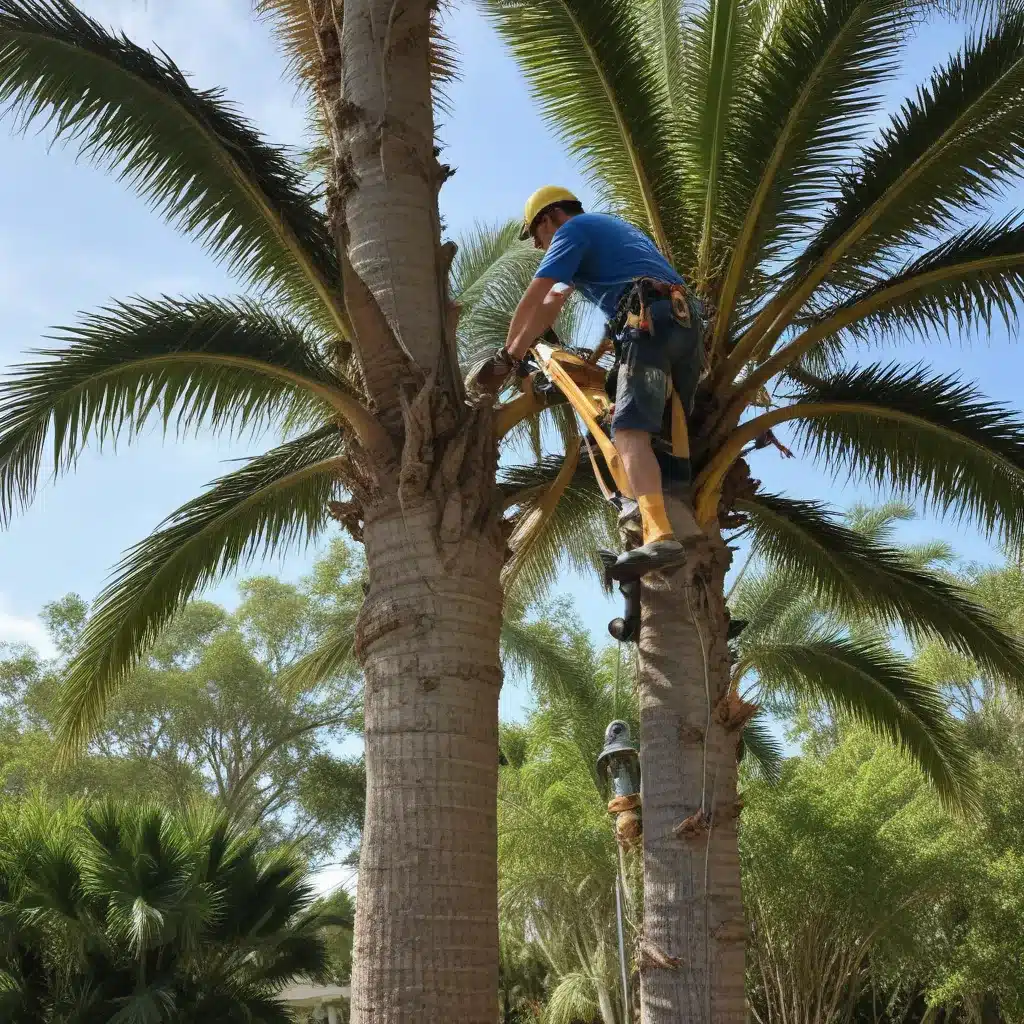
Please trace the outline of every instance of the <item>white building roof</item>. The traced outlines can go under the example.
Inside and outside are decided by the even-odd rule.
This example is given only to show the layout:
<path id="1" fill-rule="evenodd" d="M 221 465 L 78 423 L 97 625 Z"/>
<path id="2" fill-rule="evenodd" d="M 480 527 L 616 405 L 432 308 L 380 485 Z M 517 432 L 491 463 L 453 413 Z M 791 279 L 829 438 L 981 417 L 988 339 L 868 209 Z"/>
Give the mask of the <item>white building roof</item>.
<path id="1" fill-rule="evenodd" d="M 350 986 L 324 986 L 305 983 L 298 983 L 285 988 L 277 996 L 278 1000 L 291 1007 L 317 1007 L 332 1004 L 338 1005 L 349 1000 L 351 991 Z"/>

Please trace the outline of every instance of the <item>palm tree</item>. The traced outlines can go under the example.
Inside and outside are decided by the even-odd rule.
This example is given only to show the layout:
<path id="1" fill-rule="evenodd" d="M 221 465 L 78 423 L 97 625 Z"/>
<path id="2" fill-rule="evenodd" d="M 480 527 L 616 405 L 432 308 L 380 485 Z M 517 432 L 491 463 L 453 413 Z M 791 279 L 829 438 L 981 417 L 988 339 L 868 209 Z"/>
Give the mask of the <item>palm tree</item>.
<path id="1" fill-rule="evenodd" d="M 7 807 L 0 825 L 4 837 L 0 879 L 3 900 L 0 1003 L 5 1021 L 89 1024 L 116 1019 L 131 1024 L 155 1020 L 285 1024 L 290 1018 L 274 995 L 295 977 L 323 978 L 328 967 L 323 927 L 330 920 L 310 911 L 313 895 L 298 865 L 287 855 L 261 853 L 259 837 L 232 831 L 225 821 L 205 815 L 179 819 L 160 809 L 109 805 L 90 811 L 75 806 L 58 813 L 51 805 L 31 804 Z"/>
<path id="2" fill-rule="evenodd" d="M 786 443 L 830 472 L 878 483 L 1015 541 L 1024 533 L 1024 420 L 957 377 L 935 375 L 922 365 L 862 359 L 864 344 L 984 329 L 994 320 L 1011 321 L 1024 283 L 1024 216 L 996 212 L 994 197 L 1020 176 L 1024 99 L 1024 14 L 1009 12 L 987 16 L 886 123 L 877 129 L 886 83 L 899 66 L 900 48 L 932 5 L 901 0 L 482 0 L 549 118 L 592 179 L 604 204 L 646 230 L 700 294 L 709 316 L 704 372 L 690 426 L 695 513 L 707 536 L 676 576 L 646 583 L 640 649 L 645 825 L 644 940 L 652 955 L 641 966 L 645 1022 L 743 1020 L 744 927 L 737 848 L 736 755 L 739 731 L 753 711 L 732 688 L 724 580 L 730 562 L 729 531 L 745 529 L 764 550 L 782 555 L 807 589 L 918 636 L 937 635 L 961 650 L 971 648 L 993 675 L 1019 680 L 1022 649 L 955 586 L 847 528 L 817 504 L 769 493 L 751 476 L 747 457 L 780 444 L 773 431 L 787 429 Z M 948 793 L 964 786 L 962 763 L 933 764 Z"/>
<path id="3" fill-rule="evenodd" d="M 56 132 L 106 164 L 235 270 L 257 298 L 137 301 L 115 305 L 59 335 L 63 346 L 20 368 L 0 395 L 0 509 L 6 515 L 32 495 L 50 437 L 57 471 L 68 470 L 86 442 L 136 435 L 153 416 L 180 429 L 248 429 L 285 417 L 289 440 L 221 479 L 128 553 L 103 596 L 71 670 L 63 719 L 67 740 L 80 745 L 99 721 L 106 697 L 121 684 L 164 623 L 203 585 L 256 554 L 317 536 L 335 517 L 364 540 L 370 581 L 353 649 L 365 672 L 368 798 L 355 934 L 354 1019 L 490 1019 L 495 1003 L 498 971 L 495 847 L 496 733 L 502 560 L 509 528 L 518 556 L 505 575 L 511 589 L 529 578 L 526 556 L 574 536 L 569 552 L 585 558 L 581 537 L 544 485 L 579 458 L 542 461 L 497 485 L 494 411 L 463 406 L 455 336 L 461 331 L 450 283 L 451 245 L 441 245 L 436 194 L 448 173 L 434 151 L 430 87 L 450 71 L 450 54 L 430 34 L 434 3 L 349 0 L 342 20 L 339 0 L 267 0 L 302 81 L 310 87 L 321 145 L 309 155 L 327 172 L 319 189 L 279 150 L 267 143 L 216 93 L 196 91 L 174 64 L 100 28 L 65 0 L 0 0 L 0 94 L 22 119 L 45 118 Z M 645 724 L 648 757 L 678 778 L 684 751 L 690 783 L 699 764 L 728 793 L 736 741 L 718 725 L 705 760 L 698 712 L 720 677 L 710 668 L 708 686 L 686 696 L 694 723 L 682 748 Z M 700 978 L 707 952 L 728 943 L 737 967 L 736 910 L 735 841 L 721 814 L 713 835 L 711 885 L 730 889 L 716 904 L 715 935 L 688 962 Z M 977 649 L 1000 672 L 1018 652 L 969 609 L 919 625 Z M 649 820 L 662 825 L 697 793 L 692 784 L 681 796 L 649 792 Z M 661 645 L 673 673 L 699 653 L 696 629 L 686 629 L 679 644 Z M 628 123 L 601 101 L 598 159 Z M 861 552 L 855 590 L 881 597 L 874 563 Z M 912 588 L 892 569 L 885 599 L 905 614 Z M 660 607 L 649 599 L 644 659 L 651 670 Z M 993 430 L 969 416 L 951 434 L 987 442 Z M 712 659 L 725 656 L 722 606 L 705 647 Z M 809 524 L 795 514 L 782 518 L 799 535 L 830 534 L 813 515 Z M 478 283 L 475 295 L 501 314 L 502 288 Z M 1013 280 L 1005 258 L 970 281 Z M 725 548 L 714 546 L 708 594 L 715 595 Z M 656 884 L 650 887 L 652 921 L 670 919 Z M 641 193 L 650 196 L 645 159 L 629 162 Z M 772 525 L 764 501 L 747 494 L 748 514 Z M 589 509 L 594 503 L 576 475 L 567 494 Z M 473 314 L 472 273 L 465 272 L 469 324 L 489 322 Z M 679 588 L 662 593 L 670 611 L 685 607 Z M 675 199 L 673 179 L 658 177 L 659 196 Z M 674 945 L 652 922 L 648 932 L 655 945 Z M 552 569 L 538 553 L 533 569 L 541 578 Z M 1012 490 L 1012 465 L 995 481 Z M 573 441 L 575 426 L 552 415 Z M 919 466 L 915 447 L 900 463 Z"/>
<path id="4" fill-rule="evenodd" d="M 0 517 L 32 498 L 51 441 L 55 471 L 69 471 L 85 445 L 115 438 L 131 440 L 154 419 L 180 432 L 253 430 L 284 421 L 286 440 L 216 481 L 127 553 L 99 601 L 68 671 L 61 718 L 64 740 L 73 750 L 93 735 L 106 704 L 169 620 L 206 584 L 255 556 L 319 537 L 336 519 L 365 544 L 369 584 L 351 646 L 343 639 L 305 668 L 323 672 L 354 654 L 366 678 L 365 735 L 368 790 L 355 938 L 354 1019 L 488 1019 L 497 998 L 498 953 L 495 798 L 504 496 L 497 487 L 493 411 L 465 406 L 455 340 L 460 290 L 468 316 L 484 299 L 487 267 L 463 258 L 449 291 L 454 244 L 442 244 L 436 195 L 449 173 L 435 150 L 431 91 L 451 72 L 450 54 L 436 34 L 432 1 L 349 0 L 342 15 L 340 0 L 266 0 L 315 110 L 309 164 L 324 171 L 319 179 L 253 129 L 216 90 L 197 90 L 167 55 L 147 51 L 82 14 L 67 0 L 0 0 L 0 97 L 23 124 L 38 120 L 118 176 L 234 271 L 249 293 L 239 298 L 138 299 L 113 305 L 60 332 L 58 345 L 18 368 L 0 393 Z"/>
<path id="5" fill-rule="evenodd" d="M 550 974 L 546 1020 L 600 1019 L 606 1024 L 621 1020 L 613 892 L 617 863 L 612 825 L 594 768 L 608 721 L 619 717 L 637 726 L 636 659 L 610 648 L 597 655 L 581 623 L 564 608 L 554 607 L 527 621 L 505 622 L 506 663 L 528 669 L 537 706 L 523 725 L 504 725 L 500 734 L 502 765 L 499 775 L 499 896 L 503 931 L 513 952 L 531 945 L 545 960 Z M 809 708 L 858 720 L 905 749 L 942 798 L 954 805 L 966 795 L 948 782 L 947 765 L 955 765 L 961 778 L 967 771 L 964 741 L 939 690 L 923 681 L 906 658 L 895 650 L 887 626 L 822 594 L 814 595 L 783 559 L 753 551 L 748 568 L 730 589 L 729 608 L 746 625 L 732 644 L 734 687 L 743 699 L 768 709 L 785 722 Z M 758 714 L 743 729 L 743 753 L 748 776 L 774 783 L 780 777 L 784 754 L 764 715 Z M 914 517 L 912 507 L 892 501 L 875 509 L 855 508 L 844 516 L 845 526 L 866 542 L 892 545 L 894 523 Z M 929 543 L 897 549 L 909 566 L 938 571 L 953 557 L 945 544 Z M 640 934 L 637 921 L 628 921 L 630 960 L 635 964 Z"/>

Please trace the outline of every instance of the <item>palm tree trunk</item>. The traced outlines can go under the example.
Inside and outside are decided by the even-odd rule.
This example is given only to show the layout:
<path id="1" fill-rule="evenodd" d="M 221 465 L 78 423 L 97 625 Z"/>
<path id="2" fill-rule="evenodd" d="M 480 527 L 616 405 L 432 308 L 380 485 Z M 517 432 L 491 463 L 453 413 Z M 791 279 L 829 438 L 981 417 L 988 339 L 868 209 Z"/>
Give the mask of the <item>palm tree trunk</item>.
<path id="1" fill-rule="evenodd" d="M 365 746 L 368 790 L 360 863 L 355 935 L 352 1009 L 354 1022 L 493 1021 L 497 1013 L 498 956 L 496 847 L 497 709 L 501 675 L 498 653 L 501 605 L 498 582 L 501 548 L 483 541 L 467 541 L 461 558 L 446 563 L 437 544 L 437 513 L 429 504 L 412 513 L 384 505 L 368 515 L 364 536 L 371 583 L 357 628 L 357 652 L 365 670 Z"/>
<path id="2" fill-rule="evenodd" d="M 498 1012 L 497 843 L 497 709 L 501 675 L 498 651 L 502 601 L 499 575 L 504 549 L 495 476 L 497 458 L 492 411 L 465 408 L 454 347 L 454 313 L 446 299 L 453 245 L 441 245 L 437 195 L 447 173 L 435 154 L 430 70 L 431 0 L 309 0 L 321 61 L 318 93 L 334 155 L 327 205 L 342 272 L 346 309 L 353 330 L 352 347 L 373 410 L 388 436 L 391 450 L 353 453 L 349 482 L 362 527 L 370 586 L 356 626 L 356 654 L 364 670 L 367 797 L 355 922 L 352 1010 L 353 1024 L 409 1024 L 434 1021 L 492 1024 Z"/>
<path id="3" fill-rule="evenodd" d="M 724 579 L 731 555 L 718 536 L 696 550 L 687 564 L 669 579 L 644 584 L 640 660 L 640 698 L 644 866 L 644 918 L 640 952 L 642 1019 L 645 1024 L 741 1024 L 744 1020 L 744 923 L 737 838 L 737 757 L 739 736 L 748 710 L 730 695 Z"/>

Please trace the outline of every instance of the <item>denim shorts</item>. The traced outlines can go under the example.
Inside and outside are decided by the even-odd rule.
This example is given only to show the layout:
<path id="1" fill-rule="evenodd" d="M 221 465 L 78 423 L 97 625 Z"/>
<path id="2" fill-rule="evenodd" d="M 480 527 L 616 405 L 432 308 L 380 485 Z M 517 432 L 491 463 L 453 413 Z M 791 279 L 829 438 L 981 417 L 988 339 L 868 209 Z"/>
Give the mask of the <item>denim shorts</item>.
<path id="1" fill-rule="evenodd" d="M 671 382 L 681 398 L 685 412 L 690 414 L 700 373 L 701 361 L 699 320 L 691 305 L 690 324 L 683 326 L 674 316 L 668 298 L 652 303 L 650 307 L 651 332 L 629 328 L 620 336 L 620 350 L 612 430 L 637 430 L 656 435 L 662 431 Z"/>

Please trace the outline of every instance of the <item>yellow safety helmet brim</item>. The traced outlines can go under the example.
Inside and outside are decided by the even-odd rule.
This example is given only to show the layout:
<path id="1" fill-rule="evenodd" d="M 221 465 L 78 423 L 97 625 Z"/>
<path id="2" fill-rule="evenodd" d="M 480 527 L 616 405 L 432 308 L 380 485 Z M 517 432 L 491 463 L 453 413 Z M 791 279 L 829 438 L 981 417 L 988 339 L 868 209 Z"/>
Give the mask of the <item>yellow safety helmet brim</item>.
<path id="1" fill-rule="evenodd" d="M 560 186 L 549 185 L 538 189 L 527 199 L 524 210 L 524 223 L 519 239 L 524 240 L 530 237 L 530 229 L 537 216 L 546 208 L 556 203 L 563 202 L 579 202 L 578 198 L 570 191 Z"/>

